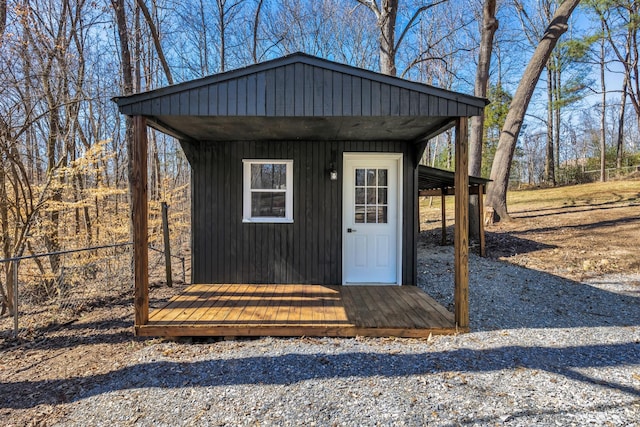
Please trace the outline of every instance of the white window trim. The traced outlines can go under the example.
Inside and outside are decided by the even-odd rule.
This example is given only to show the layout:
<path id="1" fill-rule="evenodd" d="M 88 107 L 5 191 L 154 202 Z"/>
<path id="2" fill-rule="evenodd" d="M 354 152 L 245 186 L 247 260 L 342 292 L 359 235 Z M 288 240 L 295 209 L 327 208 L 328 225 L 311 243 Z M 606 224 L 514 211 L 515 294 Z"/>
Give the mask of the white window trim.
<path id="1" fill-rule="evenodd" d="M 243 159 L 243 223 L 293 223 L 293 160 L 289 160 L 275 159 L 271 160 L 267 159 Z M 285 217 L 251 217 L 251 193 L 260 191 L 269 192 L 277 192 L 280 190 L 251 190 L 251 164 L 286 164 L 286 189 L 281 191 L 285 192 Z"/>

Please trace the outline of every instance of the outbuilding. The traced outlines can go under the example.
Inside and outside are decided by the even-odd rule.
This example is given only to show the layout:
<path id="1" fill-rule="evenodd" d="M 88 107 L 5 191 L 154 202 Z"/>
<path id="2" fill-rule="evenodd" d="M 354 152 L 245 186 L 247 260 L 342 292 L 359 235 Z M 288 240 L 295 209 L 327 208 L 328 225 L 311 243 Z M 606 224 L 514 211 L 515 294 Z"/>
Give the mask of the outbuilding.
<path id="1" fill-rule="evenodd" d="M 455 286 L 455 315 L 451 330 L 468 329 L 468 228 L 467 118 L 481 114 L 486 100 L 298 53 L 240 69 L 116 99 L 120 112 L 134 118 L 134 223 L 136 307 L 136 332 L 145 335 L 255 335 L 349 335 L 344 328 L 332 334 L 327 324 L 315 331 L 298 327 L 283 332 L 272 322 L 262 329 L 253 323 L 243 323 L 244 329 L 229 330 L 228 314 L 218 327 L 210 321 L 206 327 L 180 330 L 176 324 L 169 324 L 167 315 L 149 319 L 147 271 L 146 126 L 178 138 L 192 169 L 192 284 L 219 301 L 232 290 L 251 289 L 266 298 L 264 285 L 271 295 L 281 294 L 274 286 L 296 285 L 302 298 L 320 289 L 340 292 L 345 289 L 357 300 L 353 285 L 372 291 L 362 300 L 385 298 L 381 289 L 392 287 L 414 287 L 417 282 L 417 257 L 419 161 L 429 139 L 455 126 L 456 189 Z M 353 334 L 366 330 L 356 325 Z"/>

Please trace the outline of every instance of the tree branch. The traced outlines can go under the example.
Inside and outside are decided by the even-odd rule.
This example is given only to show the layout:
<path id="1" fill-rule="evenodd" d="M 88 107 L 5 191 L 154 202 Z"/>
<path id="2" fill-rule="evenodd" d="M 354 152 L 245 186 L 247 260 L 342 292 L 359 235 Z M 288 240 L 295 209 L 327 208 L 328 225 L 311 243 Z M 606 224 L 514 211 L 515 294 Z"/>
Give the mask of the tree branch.
<path id="1" fill-rule="evenodd" d="M 428 5 L 424 5 L 416 10 L 412 17 L 404 28 L 397 41 L 395 47 L 394 45 L 394 50 L 397 50 L 401 44 L 408 31 L 412 26 L 421 13 L 431 8 L 446 2 L 449 0 L 439 0 L 435 2 Z"/>
<path id="2" fill-rule="evenodd" d="M 146 5 L 143 0 L 136 0 L 136 2 L 143 14 L 151 32 L 152 37 L 157 54 L 160 61 L 166 77 L 169 84 L 173 84 L 173 78 L 161 45 L 158 32 L 156 26 Z"/>

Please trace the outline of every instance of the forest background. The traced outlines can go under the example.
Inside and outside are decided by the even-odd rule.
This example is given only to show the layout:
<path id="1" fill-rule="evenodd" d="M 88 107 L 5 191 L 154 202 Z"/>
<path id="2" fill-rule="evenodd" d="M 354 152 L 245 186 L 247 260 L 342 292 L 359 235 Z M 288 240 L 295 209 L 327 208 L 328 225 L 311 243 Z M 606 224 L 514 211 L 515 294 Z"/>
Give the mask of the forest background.
<path id="1" fill-rule="evenodd" d="M 487 197 L 501 217 L 506 220 L 506 191 L 508 186 L 565 184 L 607 178 L 610 174 L 639 164 L 640 80 L 637 43 L 640 6 L 634 0 L 432 0 L 182 0 L 0 0 L 0 258 L 129 242 L 128 145 L 130 129 L 126 118 L 118 113 L 112 98 L 222 72 L 300 51 L 339 62 L 490 99 L 484 118 L 472 122 L 470 173 L 494 178 L 497 197 Z M 171 243 L 179 251 L 188 251 L 190 222 L 189 165 L 176 140 L 151 130 L 149 145 L 150 243 L 161 245 L 160 204 L 166 201 L 170 208 Z M 47 299 L 61 292 L 56 284 L 62 270 L 60 255 L 37 259 L 29 293 L 33 298 Z M 453 138 L 449 132 L 429 142 L 423 163 L 447 169 L 453 168 Z M 0 294 L 2 313 L 13 311 L 14 263 L 1 263 Z"/>

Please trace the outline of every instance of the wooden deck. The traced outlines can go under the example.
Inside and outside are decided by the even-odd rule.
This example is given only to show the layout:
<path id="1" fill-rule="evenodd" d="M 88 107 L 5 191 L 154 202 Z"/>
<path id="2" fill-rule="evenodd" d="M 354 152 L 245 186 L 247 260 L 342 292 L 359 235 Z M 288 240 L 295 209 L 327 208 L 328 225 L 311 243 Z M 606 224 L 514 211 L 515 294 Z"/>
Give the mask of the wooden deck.
<path id="1" fill-rule="evenodd" d="M 136 334 L 143 336 L 372 336 L 427 337 L 431 334 L 450 334 L 463 331 L 455 327 L 454 315 L 415 286 L 334 286 L 312 285 L 259 285 L 233 284 L 211 285 L 197 284 L 190 286 L 182 293 L 172 298 L 166 305 L 151 312 L 147 324 L 136 327 Z"/>

